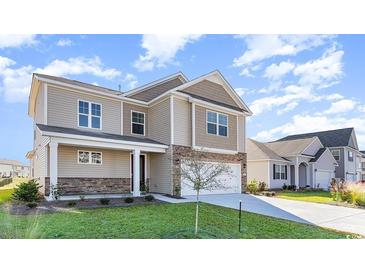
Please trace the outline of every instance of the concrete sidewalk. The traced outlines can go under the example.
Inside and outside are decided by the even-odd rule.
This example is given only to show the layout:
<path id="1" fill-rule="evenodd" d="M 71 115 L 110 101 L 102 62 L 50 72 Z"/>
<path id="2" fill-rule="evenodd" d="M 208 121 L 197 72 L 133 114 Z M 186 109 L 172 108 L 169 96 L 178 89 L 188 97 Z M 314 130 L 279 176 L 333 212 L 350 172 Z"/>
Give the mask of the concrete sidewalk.
<path id="1" fill-rule="evenodd" d="M 243 209 L 246 211 L 260 214 L 307 224 L 311 224 L 319 226 L 363 235 L 365 236 L 365 210 L 331 205 L 281 199 L 268 197 L 243 194 L 222 194 L 218 195 L 202 195 L 200 198 L 201 201 L 207 203 L 235 209 L 239 209 L 239 201 L 243 200 Z M 155 195 L 156 198 L 168 202 L 174 203 L 195 202 L 195 196 L 186 196 L 185 199 L 176 199 L 160 195 Z"/>

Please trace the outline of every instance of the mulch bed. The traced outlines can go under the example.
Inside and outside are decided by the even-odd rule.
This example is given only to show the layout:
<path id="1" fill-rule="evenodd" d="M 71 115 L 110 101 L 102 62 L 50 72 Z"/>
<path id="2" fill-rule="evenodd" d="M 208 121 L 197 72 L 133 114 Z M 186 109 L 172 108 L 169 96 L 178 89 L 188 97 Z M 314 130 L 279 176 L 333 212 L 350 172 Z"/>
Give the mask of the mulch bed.
<path id="1" fill-rule="evenodd" d="M 141 205 L 148 205 L 165 203 L 165 202 L 155 199 L 152 201 L 146 201 L 143 197 L 134 198 L 133 203 L 128 203 L 124 202 L 124 198 L 109 198 L 110 201 L 108 205 L 104 205 L 100 203 L 100 199 L 92 199 L 73 201 L 50 201 L 43 200 L 38 203 L 37 207 L 33 208 L 30 208 L 24 203 L 9 202 L 4 205 L 5 210 L 9 213 L 15 215 L 47 214 L 49 213 L 64 212 L 71 211 L 75 209 L 87 209 L 104 208 L 123 207 L 127 207 Z M 70 204 L 74 202 L 77 204 Z"/>

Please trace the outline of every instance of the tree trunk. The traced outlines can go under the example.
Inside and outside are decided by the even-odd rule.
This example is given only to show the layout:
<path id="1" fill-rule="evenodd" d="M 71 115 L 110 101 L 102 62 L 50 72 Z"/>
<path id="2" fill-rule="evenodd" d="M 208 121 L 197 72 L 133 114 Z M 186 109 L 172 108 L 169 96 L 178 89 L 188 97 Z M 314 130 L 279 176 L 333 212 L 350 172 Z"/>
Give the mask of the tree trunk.
<path id="1" fill-rule="evenodd" d="M 196 203 L 196 211 L 195 226 L 195 237 L 197 237 L 198 233 L 198 228 L 199 212 L 199 190 L 197 190 Z"/>

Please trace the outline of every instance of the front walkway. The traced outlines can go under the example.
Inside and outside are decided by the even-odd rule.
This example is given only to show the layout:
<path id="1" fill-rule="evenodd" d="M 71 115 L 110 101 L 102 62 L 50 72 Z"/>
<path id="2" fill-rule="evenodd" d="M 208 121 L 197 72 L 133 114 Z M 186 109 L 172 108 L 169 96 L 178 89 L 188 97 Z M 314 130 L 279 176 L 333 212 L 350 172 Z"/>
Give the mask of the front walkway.
<path id="1" fill-rule="evenodd" d="M 243 204 L 243 210 L 264 215 L 285 219 L 297 222 L 306 223 L 328 228 L 360 234 L 365 236 L 365 209 L 360 209 L 350 208 L 323 204 L 289 200 L 243 194 L 222 194 L 218 195 L 202 195 L 200 200 L 203 202 L 216 205 L 235 209 L 239 209 L 239 201 L 242 200 Z M 168 202 L 178 203 L 183 202 L 191 202 L 195 201 L 195 196 L 186 196 L 185 199 L 176 199 L 170 198 L 160 195 L 155 195 L 156 198 Z"/>

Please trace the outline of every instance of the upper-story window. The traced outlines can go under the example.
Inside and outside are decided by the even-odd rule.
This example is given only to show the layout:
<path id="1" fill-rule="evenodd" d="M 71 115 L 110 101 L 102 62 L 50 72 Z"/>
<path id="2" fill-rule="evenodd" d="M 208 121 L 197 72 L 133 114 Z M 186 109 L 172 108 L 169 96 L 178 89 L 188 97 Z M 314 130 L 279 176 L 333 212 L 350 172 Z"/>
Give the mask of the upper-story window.
<path id="1" fill-rule="evenodd" d="M 101 104 L 94 103 L 80 100 L 78 102 L 78 126 L 83 127 L 85 127 L 97 129 L 101 129 L 101 121 L 102 109 Z"/>
<path id="2" fill-rule="evenodd" d="M 340 159 L 340 150 L 332 150 L 332 152 L 331 150 L 332 154 L 336 161 L 339 161 Z"/>
<path id="3" fill-rule="evenodd" d="M 131 116 L 131 125 L 132 123 L 131 130 L 132 134 L 145 135 L 145 113 L 142 112 L 132 111 Z"/>
<path id="4" fill-rule="evenodd" d="M 228 116 L 225 114 L 220 113 L 211 111 L 207 111 L 207 121 L 206 119 L 207 127 L 207 133 L 210 134 L 222 136 L 228 136 Z"/>
<path id="5" fill-rule="evenodd" d="M 352 151 L 348 151 L 348 161 L 353 162 L 354 158 L 353 156 L 353 152 Z"/>

